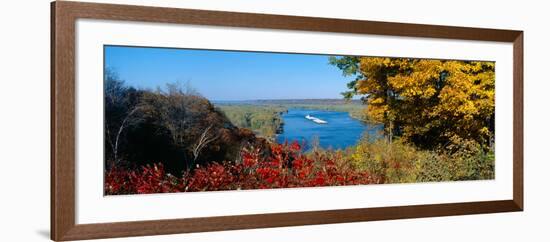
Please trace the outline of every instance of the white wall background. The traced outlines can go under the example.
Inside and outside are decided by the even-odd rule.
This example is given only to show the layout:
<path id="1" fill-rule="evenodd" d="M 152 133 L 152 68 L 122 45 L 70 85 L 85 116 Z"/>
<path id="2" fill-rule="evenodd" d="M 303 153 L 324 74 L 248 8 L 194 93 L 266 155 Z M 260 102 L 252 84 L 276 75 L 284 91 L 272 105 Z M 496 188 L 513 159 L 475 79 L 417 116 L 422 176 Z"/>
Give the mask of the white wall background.
<path id="1" fill-rule="evenodd" d="M 119 1 L 95 0 L 100 2 L 125 3 L 203 9 L 328 17 L 495 28 L 520 29 L 525 31 L 525 212 L 372 222 L 234 231 L 117 239 L 111 241 L 327 241 L 498 241 L 518 240 L 548 241 L 550 237 L 547 230 L 550 213 L 550 193 L 548 175 L 550 168 L 550 159 L 547 151 L 550 134 L 547 122 L 550 117 L 549 99 L 550 79 L 547 72 L 550 37 L 547 23 L 550 19 L 545 1 L 492 1 L 467 0 L 447 2 L 439 1 L 411 1 L 403 0 L 366 2 L 349 0 L 329 1 L 267 0 L 263 1 L 245 0 L 225 1 L 205 0 L 173 1 L 163 0 L 131 0 Z M 0 9 L 0 205 L 0 241 L 45 241 L 49 239 L 49 70 L 50 66 L 49 51 L 49 0 L 6 1 Z"/>

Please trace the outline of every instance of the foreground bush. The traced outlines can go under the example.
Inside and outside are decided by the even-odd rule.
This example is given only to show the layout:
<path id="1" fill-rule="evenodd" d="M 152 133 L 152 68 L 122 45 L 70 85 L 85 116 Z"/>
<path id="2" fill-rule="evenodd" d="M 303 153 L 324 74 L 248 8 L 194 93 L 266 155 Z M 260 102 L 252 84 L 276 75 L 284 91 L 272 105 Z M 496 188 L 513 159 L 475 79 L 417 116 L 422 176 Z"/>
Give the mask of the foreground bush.
<path id="1" fill-rule="evenodd" d="M 114 167 L 105 172 L 105 188 L 106 195 L 179 192 L 211 191 L 230 190 L 330 186 L 391 183 L 404 183 L 494 179 L 494 152 L 487 152 L 475 143 L 464 142 L 460 147 L 454 147 L 450 150 L 434 151 L 420 150 L 399 140 L 391 143 L 381 140 L 372 141 L 365 137 L 355 147 L 345 150 L 332 150 L 314 149 L 304 152 L 298 143 L 284 144 L 271 144 L 268 150 L 252 147 L 242 148 L 239 157 L 236 161 L 209 164 L 205 166 L 199 166 L 178 176 L 167 173 L 162 163 L 131 169 L 118 167 Z"/>
<path id="2" fill-rule="evenodd" d="M 428 181 L 453 181 L 476 180 L 481 180 L 494 179 L 494 151 L 484 151 L 481 146 L 474 142 L 464 142 L 458 147 L 452 147 L 451 151 L 448 150 L 437 153 L 433 152 L 422 152 L 422 155 L 417 162 L 417 179 L 419 182 Z"/>
<path id="3" fill-rule="evenodd" d="M 366 171 L 355 169 L 339 152 L 330 155 L 322 153 L 305 154 L 297 142 L 290 144 L 272 144 L 267 155 L 253 147 L 242 149 L 240 158 L 237 162 L 214 163 L 204 166 L 199 166 L 191 171 L 184 173 L 180 178 L 167 173 L 162 164 L 149 165 L 136 169 L 125 169 L 118 167 L 114 167 L 105 172 L 105 188 L 106 195 L 180 192 L 207 191 L 251 189 L 283 188 L 300 187 L 329 186 L 352 185 L 378 183 L 382 180 L 371 175 Z"/>
<path id="4" fill-rule="evenodd" d="M 384 140 L 369 141 L 367 137 L 361 140 L 359 144 L 354 147 L 351 154 L 353 165 L 359 169 L 365 171 L 374 176 L 379 178 L 381 183 L 398 183 L 421 182 L 475 180 L 494 179 L 494 153 L 491 151 L 484 151 L 481 146 L 474 142 L 462 142 L 460 146 L 452 147 L 437 152 L 433 151 L 420 150 L 411 145 L 398 140 L 391 143 Z"/>
<path id="5" fill-rule="evenodd" d="M 351 156 L 353 162 L 358 169 L 363 170 L 376 175 L 381 179 L 381 183 L 400 183 L 415 182 L 417 179 L 416 164 L 421 158 L 421 152 L 410 146 L 405 144 L 398 140 L 392 143 L 389 143 L 384 140 L 371 141 L 367 138 L 363 138 L 357 146 Z"/>

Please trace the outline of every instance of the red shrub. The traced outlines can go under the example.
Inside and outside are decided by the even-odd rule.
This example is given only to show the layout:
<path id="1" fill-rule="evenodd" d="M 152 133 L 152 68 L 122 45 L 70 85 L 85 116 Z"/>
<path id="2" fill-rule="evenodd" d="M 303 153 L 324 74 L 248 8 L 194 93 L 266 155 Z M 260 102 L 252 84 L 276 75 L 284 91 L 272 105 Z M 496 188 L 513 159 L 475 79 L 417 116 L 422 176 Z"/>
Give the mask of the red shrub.
<path id="1" fill-rule="evenodd" d="M 233 162 L 220 163 L 213 163 L 203 167 L 198 167 L 191 172 L 187 172 L 180 178 L 165 173 L 162 163 L 151 166 L 146 166 L 136 170 L 126 170 L 115 167 L 107 171 L 105 175 L 105 194 L 163 193 L 168 192 L 183 192 L 252 189 L 325 186 L 368 184 L 378 181 L 365 172 L 360 172 L 348 167 L 338 166 L 333 159 L 324 155 L 311 155 L 302 153 L 301 146 L 296 142 L 289 144 L 272 144 L 268 153 L 267 157 L 262 156 L 259 148 L 244 148 L 241 152 L 241 163 L 237 164 Z"/>

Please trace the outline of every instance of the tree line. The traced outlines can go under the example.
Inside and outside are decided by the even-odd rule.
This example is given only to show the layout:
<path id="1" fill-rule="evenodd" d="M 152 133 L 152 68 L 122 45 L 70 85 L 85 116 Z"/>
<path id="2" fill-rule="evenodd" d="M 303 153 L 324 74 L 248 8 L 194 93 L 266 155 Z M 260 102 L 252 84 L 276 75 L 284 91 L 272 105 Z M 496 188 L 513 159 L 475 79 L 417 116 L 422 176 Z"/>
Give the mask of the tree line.
<path id="1" fill-rule="evenodd" d="M 223 113 L 191 87 L 178 84 L 167 84 L 166 87 L 155 90 L 143 90 L 127 86 L 112 70 L 106 69 L 104 80 L 104 137 L 106 170 L 113 166 L 139 166 L 162 161 L 168 171 L 178 174 L 184 170 L 188 171 L 206 163 L 227 160 L 234 160 L 238 157 L 241 146 L 253 144 L 261 146 L 265 144 L 265 140 L 258 138 L 251 131 L 234 126 Z"/>

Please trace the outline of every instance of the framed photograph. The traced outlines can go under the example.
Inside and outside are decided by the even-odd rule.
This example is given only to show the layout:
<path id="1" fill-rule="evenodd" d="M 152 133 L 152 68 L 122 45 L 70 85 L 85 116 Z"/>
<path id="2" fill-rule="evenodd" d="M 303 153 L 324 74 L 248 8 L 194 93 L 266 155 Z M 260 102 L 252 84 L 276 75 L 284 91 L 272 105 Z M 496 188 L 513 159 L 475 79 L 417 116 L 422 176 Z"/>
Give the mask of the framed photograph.
<path id="1" fill-rule="evenodd" d="M 523 31 L 228 12 L 57 1 L 52 3 L 51 136 L 51 239 L 57 241 L 351 222 L 519 211 L 523 210 Z"/>

